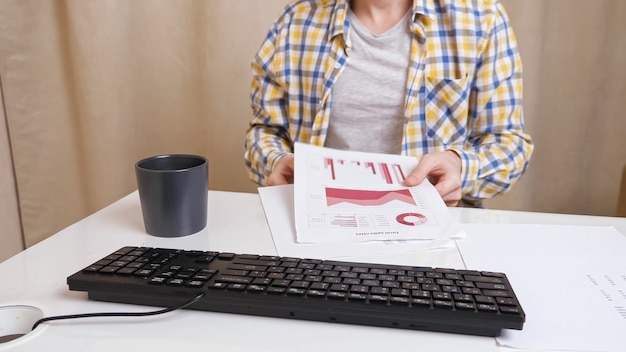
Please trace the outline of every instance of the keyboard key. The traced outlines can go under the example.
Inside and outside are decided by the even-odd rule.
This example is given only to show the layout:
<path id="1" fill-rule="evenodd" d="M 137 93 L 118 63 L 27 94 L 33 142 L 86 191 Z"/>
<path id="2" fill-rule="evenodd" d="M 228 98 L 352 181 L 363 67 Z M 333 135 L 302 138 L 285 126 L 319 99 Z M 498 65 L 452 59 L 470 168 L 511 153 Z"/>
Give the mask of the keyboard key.
<path id="1" fill-rule="evenodd" d="M 456 302 L 456 306 L 455 304 L 456 309 L 463 310 L 468 310 L 473 311 L 475 310 L 475 306 L 473 303 L 461 302 Z"/>
<path id="2" fill-rule="evenodd" d="M 266 291 L 268 294 L 277 295 L 281 295 L 285 293 L 286 292 L 286 288 L 284 287 L 271 286 L 267 288 Z"/>
<path id="3" fill-rule="evenodd" d="M 390 303 L 396 305 L 408 305 L 409 303 L 409 298 L 405 297 L 391 297 L 390 299 Z"/>
<path id="4" fill-rule="evenodd" d="M 521 314 L 521 310 L 519 308 L 515 307 L 500 307 L 500 311 L 505 314 Z"/>
<path id="5" fill-rule="evenodd" d="M 351 292 L 347 296 L 349 300 L 358 301 L 363 301 L 367 300 L 368 294 L 358 293 Z"/>
<path id="6" fill-rule="evenodd" d="M 259 292 L 263 292 L 267 286 L 263 285 L 252 284 L 247 287 L 247 291 L 250 292 L 258 293 Z"/>
<path id="7" fill-rule="evenodd" d="M 317 298 L 325 297 L 327 291 L 323 290 L 309 289 L 307 292 L 307 296 L 310 297 L 319 297 Z"/>
<path id="8" fill-rule="evenodd" d="M 446 301 L 438 300 L 434 300 L 433 302 L 433 306 L 434 308 L 445 309 L 452 309 L 454 305 L 452 301 Z"/>
<path id="9" fill-rule="evenodd" d="M 427 299 L 416 298 L 412 298 L 410 301 L 413 307 L 430 307 L 431 305 L 431 300 Z"/>
<path id="10" fill-rule="evenodd" d="M 511 295 L 512 294 L 508 291 L 500 290 L 484 290 L 482 291 L 483 295 L 495 297 L 510 297 Z"/>
<path id="11" fill-rule="evenodd" d="M 374 303 L 378 303 L 385 304 L 388 302 L 388 298 L 387 296 L 379 295 L 370 295 L 369 302 Z"/>
<path id="12" fill-rule="evenodd" d="M 495 305 L 489 304 L 479 304 L 478 303 L 477 308 L 479 311 L 490 312 L 494 313 L 498 311 L 498 309 Z"/>
<path id="13" fill-rule="evenodd" d="M 219 282 L 232 283 L 249 284 L 252 280 L 253 279 L 248 277 L 232 276 L 218 275 L 215 279 L 215 280 Z"/>

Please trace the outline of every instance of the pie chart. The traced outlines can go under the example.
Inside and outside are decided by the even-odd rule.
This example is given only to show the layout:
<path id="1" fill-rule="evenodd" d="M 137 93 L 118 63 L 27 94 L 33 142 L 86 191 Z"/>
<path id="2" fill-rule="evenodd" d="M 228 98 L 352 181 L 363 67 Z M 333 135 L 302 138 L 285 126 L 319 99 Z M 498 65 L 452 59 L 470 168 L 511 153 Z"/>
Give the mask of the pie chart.
<path id="1" fill-rule="evenodd" d="M 410 212 L 411 213 L 403 213 L 396 216 L 396 221 L 401 224 L 409 226 L 414 226 L 421 225 L 427 222 L 427 218 L 422 214 Z"/>

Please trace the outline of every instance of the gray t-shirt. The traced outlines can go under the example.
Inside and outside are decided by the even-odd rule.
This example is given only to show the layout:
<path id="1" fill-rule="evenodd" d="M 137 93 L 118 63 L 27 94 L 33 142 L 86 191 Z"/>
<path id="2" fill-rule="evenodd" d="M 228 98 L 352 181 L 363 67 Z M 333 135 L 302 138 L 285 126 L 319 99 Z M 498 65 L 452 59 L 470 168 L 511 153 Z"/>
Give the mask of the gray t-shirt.
<path id="1" fill-rule="evenodd" d="M 406 81 L 409 62 L 412 35 L 409 29 L 410 12 L 392 28 L 380 35 L 374 35 L 364 26 L 350 9 L 348 14 L 350 23 L 352 47 L 346 67 L 332 89 L 332 102 L 328 134 L 324 146 L 338 149 L 393 154 L 400 154 L 403 133 Z"/>

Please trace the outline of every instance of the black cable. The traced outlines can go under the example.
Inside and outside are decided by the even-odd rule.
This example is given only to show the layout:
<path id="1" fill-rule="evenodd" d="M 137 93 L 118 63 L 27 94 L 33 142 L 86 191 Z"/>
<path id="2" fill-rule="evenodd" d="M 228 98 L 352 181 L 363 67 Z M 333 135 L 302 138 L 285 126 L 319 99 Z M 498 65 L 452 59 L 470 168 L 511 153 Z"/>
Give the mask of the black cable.
<path id="1" fill-rule="evenodd" d="M 167 313 L 168 312 L 184 308 L 194 303 L 204 296 L 204 293 L 199 293 L 198 295 L 178 306 L 172 307 L 167 308 L 155 311 L 143 312 L 112 312 L 76 314 L 74 315 L 65 315 L 46 317 L 38 320 L 34 324 L 31 330 L 35 330 L 38 325 L 44 322 L 66 319 L 86 318 L 91 317 L 130 317 L 149 316 Z"/>

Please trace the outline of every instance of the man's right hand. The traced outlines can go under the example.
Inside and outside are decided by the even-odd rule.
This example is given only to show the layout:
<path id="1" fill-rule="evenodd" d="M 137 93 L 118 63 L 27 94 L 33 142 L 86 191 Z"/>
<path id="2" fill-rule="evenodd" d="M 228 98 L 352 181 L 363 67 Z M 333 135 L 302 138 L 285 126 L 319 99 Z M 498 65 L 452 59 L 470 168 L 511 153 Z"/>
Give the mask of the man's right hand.
<path id="1" fill-rule="evenodd" d="M 280 158 L 274 165 L 273 169 L 271 173 L 267 179 L 267 185 L 271 186 L 289 184 L 294 184 L 294 154 L 287 154 Z"/>

